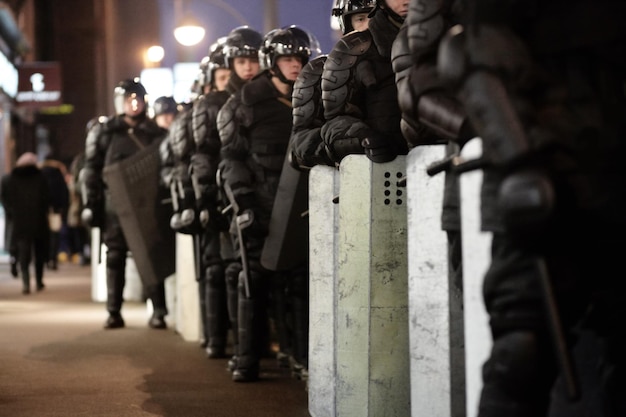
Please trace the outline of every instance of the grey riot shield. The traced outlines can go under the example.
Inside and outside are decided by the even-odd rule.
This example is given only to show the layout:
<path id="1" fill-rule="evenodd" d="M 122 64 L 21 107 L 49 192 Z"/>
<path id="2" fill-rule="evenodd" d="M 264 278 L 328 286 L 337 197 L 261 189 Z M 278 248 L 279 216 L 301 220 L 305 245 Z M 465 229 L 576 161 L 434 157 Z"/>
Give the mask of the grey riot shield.
<path id="1" fill-rule="evenodd" d="M 275 271 L 289 269 L 306 262 L 308 257 L 308 173 L 299 171 L 291 166 L 288 158 L 285 158 L 269 224 L 269 232 L 265 241 L 260 261 L 264 268 Z"/>
<path id="2" fill-rule="evenodd" d="M 171 205 L 162 203 L 169 197 L 168 191 L 159 185 L 160 158 L 158 149 L 160 140 L 154 143 L 122 161 L 106 166 L 102 172 L 111 196 L 111 201 L 117 214 L 128 245 L 144 285 L 154 284 L 161 282 L 175 271 L 175 233 L 169 226 L 169 220 L 172 214 Z"/>

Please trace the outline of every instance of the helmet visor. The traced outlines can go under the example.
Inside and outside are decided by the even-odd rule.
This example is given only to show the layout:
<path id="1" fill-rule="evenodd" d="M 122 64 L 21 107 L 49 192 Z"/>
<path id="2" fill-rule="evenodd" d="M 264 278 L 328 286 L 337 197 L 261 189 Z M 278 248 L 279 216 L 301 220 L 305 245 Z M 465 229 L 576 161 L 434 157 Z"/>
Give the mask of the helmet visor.
<path id="1" fill-rule="evenodd" d="M 115 100 L 115 109 L 117 114 L 124 114 L 128 116 L 136 116 L 144 112 L 146 105 L 144 96 L 140 95 L 136 93 L 130 93 L 132 94 L 118 96 Z"/>

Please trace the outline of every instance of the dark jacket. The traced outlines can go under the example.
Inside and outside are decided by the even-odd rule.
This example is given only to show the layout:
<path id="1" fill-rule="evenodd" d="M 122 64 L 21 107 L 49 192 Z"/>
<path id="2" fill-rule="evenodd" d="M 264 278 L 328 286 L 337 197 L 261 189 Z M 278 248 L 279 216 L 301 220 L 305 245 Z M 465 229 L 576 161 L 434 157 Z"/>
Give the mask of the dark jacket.
<path id="1" fill-rule="evenodd" d="M 103 171 L 104 167 L 120 162 L 138 152 L 141 148 L 149 145 L 156 141 L 161 141 L 168 132 L 164 129 L 158 127 L 154 121 L 146 118 L 133 127 L 127 124 L 122 115 L 116 115 L 103 124 L 96 125 L 89 132 L 86 140 L 85 155 L 85 163 L 82 174 L 82 178 L 86 191 L 86 207 L 92 209 L 100 217 L 105 198 L 106 188 L 103 178 Z"/>
<path id="2" fill-rule="evenodd" d="M 25 239 L 46 238 L 49 232 L 48 221 L 48 213 L 50 204 L 48 184 L 40 169 L 34 165 L 27 165 L 14 168 L 10 174 L 4 178 L 0 192 L 0 197 L 7 216 L 10 220 L 12 233 L 8 237 L 10 246 L 19 239 Z"/>
<path id="3" fill-rule="evenodd" d="M 369 30 L 361 32 L 352 32 L 341 38 L 330 53 L 324 64 L 322 76 L 322 96 L 326 121 L 321 130 L 322 137 L 334 162 L 338 162 L 348 154 L 365 154 L 375 162 L 386 162 L 392 160 L 397 156 L 408 152 L 408 148 L 400 129 L 401 114 L 398 102 L 395 78 L 391 62 L 391 47 L 399 28 L 382 12 L 378 12 L 369 23 Z"/>
<path id="4" fill-rule="evenodd" d="M 66 167 L 61 162 L 49 159 L 46 159 L 41 166 L 41 171 L 48 182 L 50 197 L 50 204 L 55 213 L 61 213 L 64 218 L 69 207 L 69 190 L 65 179 Z"/>
<path id="5" fill-rule="evenodd" d="M 276 192 L 280 175 L 286 155 L 292 128 L 292 119 L 291 97 L 283 97 L 273 84 L 267 72 L 262 72 L 249 82 L 237 93 L 230 98 L 219 112 L 217 121 L 222 144 L 220 168 L 222 180 L 231 187 L 235 196 L 240 202 L 241 208 L 247 208 L 251 205 L 263 225 L 268 223 Z"/>

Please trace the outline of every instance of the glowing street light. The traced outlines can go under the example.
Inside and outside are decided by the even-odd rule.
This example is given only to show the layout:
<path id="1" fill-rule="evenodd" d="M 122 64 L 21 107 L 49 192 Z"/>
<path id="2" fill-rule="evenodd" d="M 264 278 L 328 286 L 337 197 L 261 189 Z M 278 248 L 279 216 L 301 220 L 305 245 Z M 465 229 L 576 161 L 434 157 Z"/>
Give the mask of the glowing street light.
<path id="1" fill-rule="evenodd" d="M 174 29 L 174 36 L 177 41 L 181 44 L 185 46 L 192 46 L 197 44 L 202 41 L 205 35 L 205 29 L 201 26 L 193 21 L 188 19 L 187 18 L 184 22 Z"/>
<path id="2" fill-rule="evenodd" d="M 156 45 L 149 47 L 146 52 L 146 56 L 148 61 L 155 64 L 159 63 L 163 60 L 164 56 L 164 51 L 163 47 Z"/>

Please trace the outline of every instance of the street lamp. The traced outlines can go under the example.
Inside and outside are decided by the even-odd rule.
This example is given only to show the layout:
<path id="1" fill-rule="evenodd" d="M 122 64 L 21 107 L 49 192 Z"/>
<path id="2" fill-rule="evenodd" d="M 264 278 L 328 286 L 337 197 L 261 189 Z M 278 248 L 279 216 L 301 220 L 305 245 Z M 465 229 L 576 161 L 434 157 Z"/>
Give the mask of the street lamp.
<path id="1" fill-rule="evenodd" d="M 187 18 L 178 25 L 174 30 L 174 36 L 177 41 L 181 44 L 185 46 L 192 46 L 197 44 L 202 41 L 205 35 L 205 29 L 193 20 L 189 18 Z"/>
<path id="2" fill-rule="evenodd" d="M 174 18 L 175 16 L 177 26 L 174 30 L 174 37 L 181 45 L 188 46 L 192 46 L 201 42 L 205 35 L 205 29 L 187 12 L 185 10 L 184 0 L 176 0 L 174 6 Z"/>
<path id="3" fill-rule="evenodd" d="M 146 57 L 148 62 L 154 65 L 158 64 L 163 60 L 164 56 L 164 48 L 158 45 L 154 45 L 154 46 L 149 47 L 146 52 Z"/>

